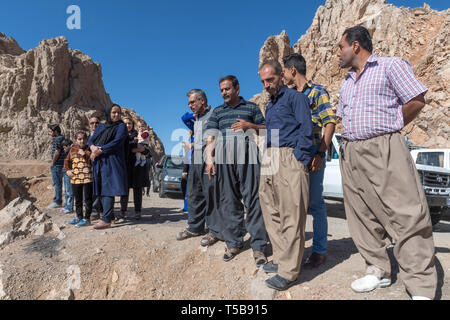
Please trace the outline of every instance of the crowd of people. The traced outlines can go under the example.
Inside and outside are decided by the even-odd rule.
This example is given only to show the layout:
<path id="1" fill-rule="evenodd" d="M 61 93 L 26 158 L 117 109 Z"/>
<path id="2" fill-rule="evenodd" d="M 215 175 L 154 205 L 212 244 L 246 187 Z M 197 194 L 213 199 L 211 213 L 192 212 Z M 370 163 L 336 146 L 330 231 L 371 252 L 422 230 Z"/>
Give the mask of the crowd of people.
<path id="1" fill-rule="evenodd" d="M 100 123 L 99 117 L 94 116 L 89 119 L 90 133 L 80 129 L 74 134 L 75 143 L 62 136 L 60 127 L 56 124 L 49 125 L 49 134 L 53 137 L 51 170 L 55 194 L 53 201 L 47 208 L 58 208 L 62 206 L 62 181 L 64 181 L 64 208 L 60 208 L 60 213 L 65 214 L 73 213 L 74 201 L 76 217 L 66 223 L 80 227 L 91 225 L 91 220 L 99 220 L 92 228 L 101 229 L 110 227 L 112 223 L 124 222 L 128 218 L 141 219 L 142 199 L 146 187 L 148 193 L 150 185 L 151 157 L 149 143 L 149 128 L 145 121 L 139 120 L 135 123 L 134 119 L 128 116 L 122 117 L 122 111 L 120 105 L 114 104 L 105 111 L 105 123 Z M 132 187 L 134 204 L 134 215 L 127 214 L 129 191 Z M 114 200 L 116 196 L 120 197 L 120 212 L 114 215 Z"/>
<path id="2" fill-rule="evenodd" d="M 366 292 L 391 285 L 391 266 L 386 248 L 393 243 L 395 257 L 399 264 L 400 276 L 413 299 L 434 299 L 437 283 L 431 222 L 424 193 L 406 144 L 399 131 L 416 117 L 423 107 L 427 88 L 417 80 L 409 62 L 401 58 L 378 57 L 373 52 L 371 37 L 366 27 L 356 26 L 345 30 L 339 43 L 338 55 L 341 68 L 350 68 L 341 85 L 337 114 L 333 111 L 328 93 L 324 87 L 309 80 L 306 75 L 307 61 L 299 54 L 292 54 L 282 58 L 283 64 L 275 60 L 264 61 L 259 68 L 259 76 L 264 89 L 271 95 L 264 116 L 259 107 L 240 96 L 240 85 L 237 77 L 230 75 L 219 79 L 219 87 L 224 103 L 216 108 L 209 107 L 206 93 L 200 89 L 193 89 L 186 93 L 191 112 L 181 118 L 191 131 L 191 140 L 184 143 L 189 155 L 184 172 L 188 217 L 187 228 L 176 235 L 178 241 L 201 236 L 201 246 L 211 246 L 220 241 L 226 242 L 223 261 L 230 261 L 244 249 L 244 235 L 250 234 L 249 242 L 256 266 L 273 276 L 266 280 L 266 286 L 278 290 L 285 290 L 296 283 L 303 263 L 303 268 L 316 268 L 326 262 L 328 230 L 326 208 L 322 194 L 326 156 L 335 128 L 337 117 L 341 119 L 343 141 L 340 148 L 340 159 L 345 208 L 350 234 L 366 265 L 366 276 L 351 282 L 351 288 L 357 292 Z M 63 139 L 59 131 L 52 130 L 54 138 L 52 176 L 68 174 L 76 200 L 77 224 L 89 218 L 89 208 L 84 216 L 80 212 L 81 190 L 100 199 L 103 211 L 101 219 L 94 228 L 99 229 L 109 227 L 113 217 L 114 196 L 121 196 L 121 214 L 126 211 L 129 189 L 133 187 L 136 215 L 140 216 L 143 186 L 148 186 L 147 175 L 141 174 L 143 160 L 137 153 L 148 154 L 148 145 L 144 143 L 145 123 L 138 123 L 139 132 L 134 131 L 133 119 L 120 118 L 120 106 L 114 105 L 107 110 L 107 120 L 92 133 L 88 143 L 84 133 L 77 133 L 76 142 L 64 160 L 59 159 L 59 146 Z M 303 261 L 305 242 L 305 227 L 308 212 L 313 218 L 313 243 L 311 255 Z M 262 158 L 257 142 L 259 136 L 266 136 Z M 267 261 L 267 250 L 271 245 L 273 261 Z M 56 190 L 55 204 L 60 204 L 61 192 Z M 83 171 L 75 173 L 74 164 Z"/>

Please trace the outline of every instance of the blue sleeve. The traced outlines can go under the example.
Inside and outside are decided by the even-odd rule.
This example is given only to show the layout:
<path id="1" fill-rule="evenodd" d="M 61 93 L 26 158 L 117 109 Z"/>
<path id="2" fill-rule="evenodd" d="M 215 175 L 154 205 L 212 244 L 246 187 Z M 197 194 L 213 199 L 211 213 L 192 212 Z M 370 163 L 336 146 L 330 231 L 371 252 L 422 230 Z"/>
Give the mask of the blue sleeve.
<path id="1" fill-rule="evenodd" d="M 311 116 L 310 106 L 308 98 L 302 93 L 298 92 L 297 94 L 293 95 L 292 100 L 293 111 L 296 119 L 300 124 L 298 142 L 297 146 L 299 150 L 303 151 L 307 154 L 309 154 L 313 139 L 313 124 Z"/>
<path id="2" fill-rule="evenodd" d="M 219 129 L 219 123 L 217 113 L 219 112 L 217 111 L 219 107 L 217 108 L 215 108 L 211 114 L 211 115 L 208 120 L 206 128 L 207 130 L 210 129 Z"/>
<path id="3" fill-rule="evenodd" d="M 55 140 L 55 145 L 56 149 L 60 151 L 60 153 L 64 153 L 64 149 L 61 144 L 64 139 L 64 137 L 57 137 Z"/>
<path id="4" fill-rule="evenodd" d="M 194 130 L 194 117 L 193 113 L 187 112 L 181 117 L 181 119 L 186 126 L 191 130 Z"/>
<path id="5" fill-rule="evenodd" d="M 116 134 L 113 140 L 110 142 L 102 146 L 100 145 L 103 154 L 107 154 L 114 153 L 118 147 L 119 147 L 123 148 L 123 144 L 126 139 L 127 139 L 128 135 L 128 131 L 126 125 L 122 122 L 117 128 Z"/>

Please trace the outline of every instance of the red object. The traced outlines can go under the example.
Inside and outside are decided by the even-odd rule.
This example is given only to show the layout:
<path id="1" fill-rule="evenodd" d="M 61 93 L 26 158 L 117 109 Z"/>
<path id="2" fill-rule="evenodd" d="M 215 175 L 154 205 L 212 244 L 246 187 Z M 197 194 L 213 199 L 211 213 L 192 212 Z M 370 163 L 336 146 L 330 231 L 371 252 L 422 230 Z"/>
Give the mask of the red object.
<path id="1" fill-rule="evenodd" d="M 147 132 L 143 132 L 141 135 L 142 138 L 145 139 L 149 137 L 149 133 Z"/>

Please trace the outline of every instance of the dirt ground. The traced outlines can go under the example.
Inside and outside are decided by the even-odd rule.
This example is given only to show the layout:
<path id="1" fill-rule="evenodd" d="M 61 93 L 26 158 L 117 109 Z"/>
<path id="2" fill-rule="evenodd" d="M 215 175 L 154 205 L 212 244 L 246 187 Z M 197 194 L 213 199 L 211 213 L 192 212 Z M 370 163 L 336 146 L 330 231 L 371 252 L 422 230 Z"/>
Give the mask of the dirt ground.
<path id="1" fill-rule="evenodd" d="M 389 251 L 393 268 L 393 283 L 390 287 L 363 294 L 354 293 L 350 288 L 350 282 L 363 275 L 364 264 L 349 235 L 343 205 L 338 202 L 327 201 L 329 229 L 328 242 L 328 257 L 326 263 L 316 270 L 302 270 L 297 285 L 284 292 L 276 292 L 265 287 L 264 281 L 268 276 L 254 266 L 250 247 L 246 241 L 245 250 L 229 263 L 222 260 L 225 244 L 220 242 L 208 248 L 200 247 L 200 237 L 177 242 L 175 235 L 187 226 L 187 215 L 180 211 L 184 201 L 179 198 L 159 198 L 155 192 L 149 197 L 144 196 L 142 218 L 138 221 L 132 219 L 103 231 L 95 231 L 88 227 L 80 228 L 64 224 L 75 215 L 60 215 L 56 209 L 43 209 L 53 198 L 50 173 L 48 163 L 36 161 L 0 161 L 0 169 L 20 191 L 22 195 L 34 200 L 37 207 L 47 213 L 62 230 L 66 237 L 58 237 L 52 234 L 19 240 L 0 250 L 0 299 L 177 299 L 200 300 L 218 299 L 225 300 L 259 299 L 296 300 L 404 300 L 409 298 L 398 275 L 398 266 L 393 257 L 392 247 Z M 438 279 L 437 299 L 450 299 L 450 217 L 446 216 L 436 227 L 434 233 Z M 309 255 L 312 243 L 312 218 L 308 216 L 306 230 L 306 244 L 305 257 Z M 129 204 L 129 215 L 133 214 L 132 200 Z"/>

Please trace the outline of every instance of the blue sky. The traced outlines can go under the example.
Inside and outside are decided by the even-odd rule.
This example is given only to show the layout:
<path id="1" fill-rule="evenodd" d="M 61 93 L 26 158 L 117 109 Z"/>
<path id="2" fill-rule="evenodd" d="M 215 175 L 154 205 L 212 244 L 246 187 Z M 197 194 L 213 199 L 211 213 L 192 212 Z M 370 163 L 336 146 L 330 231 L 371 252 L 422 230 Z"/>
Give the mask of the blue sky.
<path id="1" fill-rule="evenodd" d="M 218 78 L 228 74 L 234 74 L 239 78 L 241 85 L 241 95 L 248 100 L 262 90 L 257 73 L 259 51 L 267 37 L 286 30 L 293 44 L 304 34 L 311 24 L 317 8 L 326 0 L 291 0 L 280 2 L 264 0 L 231 0 L 227 1 L 203 0 L 144 1 L 134 0 L 121 1 L 91 0 L 46 0 L 34 1 L 17 0 L 8 2 L 7 10 L 0 10 L 0 31 L 15 38 L 24 50 L 34 48 L 41 40 L 63 35 L 68 39 L 70 48 L 80 50 L 102 65 L 104 86 L 114 102 L 135 110 L 153 127 L 169 152 L 180 141 L 171 141 L 171 134 L 175 128 L 184 128 L 180 116 L 188 110 L 186 92 L 193 88 L 202 88 L 207 93 L 210 104 L 214 107 L 223 102 L 218 87 Z M 81 30 L 69 30 L 66 26 L 66 21 L 69 16 L 66 12 L 67 7 L 74 4 L 81 8 Z M 423 7 L 423 0 L 388 0 L 398 6 Z M 449 8 L 447 0 L 428 0 L 428 4 L 435 10 L 443 10 Z"/>

